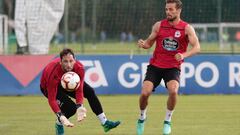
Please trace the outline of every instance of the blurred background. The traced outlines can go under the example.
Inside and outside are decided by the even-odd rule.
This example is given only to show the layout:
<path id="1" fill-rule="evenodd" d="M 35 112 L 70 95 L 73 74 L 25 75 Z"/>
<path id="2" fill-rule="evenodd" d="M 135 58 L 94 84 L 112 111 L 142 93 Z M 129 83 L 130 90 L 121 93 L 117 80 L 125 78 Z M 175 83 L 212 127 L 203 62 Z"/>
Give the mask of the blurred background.
<path id="1" fill-rule="evenodd" d="M 52 39 L 49 45 L 49 54 L 57 54 L 63 47 L 69 47 L 74 48 L 77 53 L 82 54 L 128 54 L 132 53 L 137 54 L 148 54 L 153 52 L 150 50 L 144 51 L 137 48 L 136 45 L 136 41 L 140 38 L 146 38 L 151 31 L 152 25 L 157 21 L 165 18 L 165 9 L 163 8 L 165 4 L 165 0 L 142 0 L 141 2 L 137 0 L 65 0 L 64 10 L 64 14 Z M 233 54 L 240 53 L 240 1 L 236 0 L 196 0 L 192 1 L 186 0 L 182 0 L 183 4 L 182 19 L 188 22 L 194 26 L 202 46 L 202 53 L 228 53 Z M 0 0 L 0 46 L 1 54 L 15 54 L 17 51 L 17 46 L 16 35 L 14 29 L 15 0 Z M 43 26 L 49 24 L 42 24 Z"/>

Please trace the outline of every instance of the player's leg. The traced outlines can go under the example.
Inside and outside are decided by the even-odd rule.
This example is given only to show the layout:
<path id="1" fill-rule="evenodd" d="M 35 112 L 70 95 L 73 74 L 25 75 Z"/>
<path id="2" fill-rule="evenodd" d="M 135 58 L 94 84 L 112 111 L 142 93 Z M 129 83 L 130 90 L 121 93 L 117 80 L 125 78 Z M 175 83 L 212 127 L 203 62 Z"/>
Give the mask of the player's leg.
<path id="1" fill-rule="evenodd" d="M 59 85 L 57 94 L 56 99 L 60 108 L 61 112 L 65 115 L 66 118 L 70 118 L 72 116 L 76 113 L 76 106 L 74 102 L 69 98 L 65 91 L 62 87 L 63 86 Z M 64 129 L 63 124 L 59 121 L 61 120 L 57 119 L 55 124 L 56 134 L 57 135 L 64 135 Z M 46 89 L 45 91 L 44 89 L 40 87 L 41 91 L 46 98 L 48 98 L 48 94 Z"/>
<path id="2" fill-rule="evenodd" d="M 59 85 L 57 94 L 56 99 L 60 108 L 61 112 L 63 113 L 66 118 L 70 118 L 72 116 L 76 113 L 76 106 L 74 102 L 69 98 L 65 91 L 62 87 L 63 86 Z M 61 123 L 59 119 L 57 119 L 55 124 L 56 134 L 57 135 L 64 135 L 64 128 L 62 123 Z M 48 97 L 48 94 L 46 90 L 43 90 L 41 87 L 41 90 L 44 96 L 47 97 Z"/>
<path id="3" fill-rule="evenodd" d="M 175 105 L 176 107 L 178 93 L 179 85 L 179 80 L 180 72 L 179 70 L 174 68 L 175 69 L 167 69 L 169 70 L 165 71 L 164 80 L 169 94 L 167 102 L 166 116 L 165 117 L 163 130 L 163 134 L 170 134 L 171 132 L 171 121 L 172 115 L 174 111 Z"/>
<path id="4" fill-rule="evenodd" d="M 61 111 L 64 115 L 68 119 L 76 113 L 76 105 L 66 93 L 66 91 L 60 86 L 59 85 L 57 96 L 57 100 L 60 107 Z M 62 134 L 58 134 L 61 133 L 62 130 L 64 134 L 63 126 L 58 119 L 56 122 L 56 135 L 64 135 Z"/>
<path id="5" fill-rule="evenodd" d="M 141 111 L 139 120 L 140 119 L 141 120 L 145 120 L 146 118 L 146 110 L 148 103 L 149 96 L 150 96 L 154 87 L 153 83 L 151 81 L 145 80 L 143 83 L 143 84 L 140 97 L 139 100 L 139 107 Z"/>
<path id="6" fill-rule="evenodd" d="M 144 81 L 143 84 L 141 94 L 139 100 L 140 115 L 138 120 L 137 123 L 137 135 L 142 135 L 144 131 L 144 125 L 146 118 L 147 107 L 148 103 L 148 99 L 152 92 L 153 88 L 154 87 L 152 82 L 148 81 Z"/>
<path id="7" fill-rule="evenodd" d="M 168 111 L 173 111 L 176 105 L 177 101 L 178 91 L 179 85 L 178 81 L 174 80 L 172 80 L 167 83 L 167 84 L 169 95 L 167 103 L 167 107 Z M 170 117 L 165 120 L 170 121 L 171 121 L 171 117 Z M 167 116 L 171 116 L 170 114 Z"/>
<path id="8" fill-rule="evenodd" d="M 83 89 L 84 93 L 84 97 L 87 98 L 88 101 L 92 110 L 98 118 L 101 123 L 103 127 L 105 132 L 107 132 L 113 128 L 117 127 L 120 123 L 120 121 L 113 122 L 113 121 L 108 120 L 104 112 L 103 111 L 102 106 L 98 98 L 95 93 L 94 89 L 85 82 L 84 83 L 84 87 Z"/>
<path id="9" fill-rule="evenodd" d="M 179 84 L 176 80 L 172 80 L 167 83 L 167 84 L 169 95 L 167 102 L 166 116 L 165 117 L 163 130 L 163 134 L 166 135 L 170 134 L 171 132 L 171 120 L 173 112 L 177 102 L 177 95 Z"/>
<path id="10" fill-rule="evenodd" d="M 64 135 L 64 128 L 60 121 L 57 119 L 55 125 L 55 134 L 58 135 Z M 47 98 L 48 98 L 48 94 L 46 89 L 45 91 L 42 87 L 41 89 L 41 85 L 40 88 L 43 95 Z"/>
<path id="11" fill-rule="evenodd" d="M 64 0 L 50 0 L 52 1 L 46 0 L 36 1 L 32 0 L 34 1 L 28 1 L 32 3 L 32 5 L 29 5 L 33 8 L 29 8 L 29 34 L 29 50 L 30 54 L 47 54 L 49 49 L 49 43 L 51 40 L 55 32 L 62 17 L 64 10 Z"/>
<path id="12" fill-rule="evenodd" d="M 17 50 L 16 54 L 22 54 L 27 53 L 28 50 L 27 49 L 28 44 L 27 31 L 27 24 L 26 26 L 27 20 L 26 13 L 27 13 L 26 0 L 16 0 L 15 7 L 15 17 L 14 15 L 15 22 L 15 32 L 17 40 Z"/>
<path id="13" fill-rule="evenodd" d="M 66 118 L 70 118 L 72 116 L 76 113 L 76 105 L 66 93 L 66 91 L 61 87 L 63 86 L 59 85 L 58 90 L 57 97 L 56 97 L 60 108 L 62 113 L 63 113 L 65 117 L 66 115 Z M 56 123 L 56 135 L 64 135 L 64 130 L 62 129 L 64 129 L 62 124 L 57 118 Z"/>
<path id="14" fill-rule="evenodd" d="M 149 65 L 147 69 L 147 71 L 145 79 L 143 83 L 143 84 L 140 97 L 139 100 L 140 115 L 138 120 L 137 123 L 137 135 L 142 135 L 144 131 L 144 123 L 146 119 L 147 116 L 146 116 L 148 101 L 149 97 L 154 89 L 155 88 L 158 86 L 161 80 L 161 75 L 158 74 L 158 68 L 151 65 Z"/>
<path id="15" fill-rule="evenodd" d="M 69 93 L 65 92 L 67 91 L 63 89 L 61 85 L 58 88 L 57 96 L 56 96 L 58 104 L 60 108 L 62 113 L 63 113 L 66 118 L 70 118 L 72 116 L 76 113 L 76 108 L 77 110 L 75 102 L 71 100 L 70 96 L 69 98 Z M 70 93 L 74 93 L 76 92 L 72 92 Z"/>

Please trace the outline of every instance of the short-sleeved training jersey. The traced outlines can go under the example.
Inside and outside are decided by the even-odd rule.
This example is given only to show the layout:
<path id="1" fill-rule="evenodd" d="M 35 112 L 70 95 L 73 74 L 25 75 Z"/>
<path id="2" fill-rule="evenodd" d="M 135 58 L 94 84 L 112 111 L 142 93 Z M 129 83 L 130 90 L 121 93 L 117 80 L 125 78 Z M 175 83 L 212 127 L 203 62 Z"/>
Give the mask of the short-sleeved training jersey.
<path id="1" fill-rule="evenodd" d="M 151 64 L 160 68 L 179 68 L 180 70 L 180 66 L 183 61 L 177 61 L 174 56 L 178 53 L 182 53 L 186 52 L 189 41 L 187 36 L 185 33 L 185 27 L 189 24 L 181 20 L 180 21 L 176 26 L 171 25 L 168 21 L 168 20 L 165 19 L 161 21 L 159 31 L 156 38 L 156 46 L 154 51 L 153 56 L 150 60 L 150 64 Z"/>
<path id="2" fill-rule="evenodd" d="M 48 100 L 50 106 L 55 113 L 60 111 L 60 109 L 57 103 L 56 98 L 58 87 L 59 86 L 61 82 L 61 78 L 64 73 L 64 72 L 60 64 L 60 58 L 56 58 L 45 67 L 42 74 L 40 85 L 41 88 L 47 92 Z M 79 88 L 75 91 L 76 93 L 76 103 L 78 104 L 82 104 L 83 102 L 83 93 L 84 71 L 84 67 L 79 61 L 75 61 L 77 62 L 75 63 L 72 71 L 77 73 L 79 75 L 80 79 L 80 84 Z"/>

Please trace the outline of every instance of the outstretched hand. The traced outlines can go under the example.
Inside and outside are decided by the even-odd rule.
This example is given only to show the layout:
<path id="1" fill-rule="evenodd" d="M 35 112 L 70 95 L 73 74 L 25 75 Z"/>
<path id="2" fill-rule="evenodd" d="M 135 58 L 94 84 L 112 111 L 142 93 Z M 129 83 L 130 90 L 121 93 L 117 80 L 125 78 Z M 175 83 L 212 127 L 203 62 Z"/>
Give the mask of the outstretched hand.
<path id="1" fill-rule="evenodd" d="M 85 107 L 82 106 L 78 108 L 77 111 L 77 121 L 80 122 L 85 119 L 83 118 L 86 118 L 86 113 L 87 111 Z"/>
<path id="2" fill-rule="evenodd" d="M 60 119 L 61 123 L 65 126 L 69 127 L 73 127 L 75 125 L 73 124 L 63 115 L 61 115 L 59 119 Z"/>

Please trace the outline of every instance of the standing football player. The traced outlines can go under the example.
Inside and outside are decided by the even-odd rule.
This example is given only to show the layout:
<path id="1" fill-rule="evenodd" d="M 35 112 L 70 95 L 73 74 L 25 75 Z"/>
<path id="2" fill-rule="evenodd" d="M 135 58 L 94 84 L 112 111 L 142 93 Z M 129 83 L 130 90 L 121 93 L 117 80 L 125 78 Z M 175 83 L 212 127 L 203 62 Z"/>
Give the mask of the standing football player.
<path id="1" fill-rule="evenodd" d="M 86 110 L 83 105 L 83 97 L 87 98 L 91 108 L 100 121 L 103 127 L 105 132 L 107 132 L 113 128 L 117 127 L 120 123 L 120 121 L 115 122 L 108 120 L 103 111 L 101 104 L 92 87 L 87 84 L 84 80 L 84 66 L 80 62 L 75 59 L 75 56 L 72 50 L 65 48 L 60 53 L 60 58 L 56 58 L 45 67 L 42 74 L 40 86 L 42 92 L 45 97 L 47 97 L 50 106 L 52 110 L 56 115 L 57 118 L 55 126 L 56 130 L 56 135 L 64 135 L 64 129 L 63 125 L 67 127 L 73 127 L 74 125 L 68 119 L 76 113 L 77 113 L 77 121 L 79 122 L 83 120 L 86 116 Z M 75 91 L 71 92 L 65 90 L 61 85 L 61 79 L 62 75 L 68 71 L 72 71 L 78 74 L 80 78 L 80 85 Z M 74 98 L 76 99 L 76 103 L 72 101 L 70 97 Z"/>
<path id="2" fill-rule="evenodd" d="M 144 80 L 140 97 L 139 102 L 140 116 L 137 122 L 137 134 L 142 135 L 144 131 L 144 124 L 146 120 L 146 115 L 148 102 L 148 98 L 154 90 L 160 83 L 163 78 L 169 95 L 167 103 L 166 114 L 163 126 L 163 134 L 166 135 L 171 133 L 171 120 L 177 100 L 178 91 L 179 87 L 180 67 L 184 59 L 200 52 L 200 45 L 194 29 L 192 26 L 180 19 L 180 15 L 182 8 L 182 2 L 179 0 L 166 0 L 165 11 L 166 15 L 166 19 L 157 22 L 153 25 L 151 34 L 149 36 L 146 40 L 138 39 L 138 46 L 141 48 L 148 49 L 152 47 L 155 41 L 156 45 L 152 58 L 150 60 L 150 64 L 148 65 L 146 75 Z M 191 50 L 187 51 L 188 44 L 192 45 Z"/>

